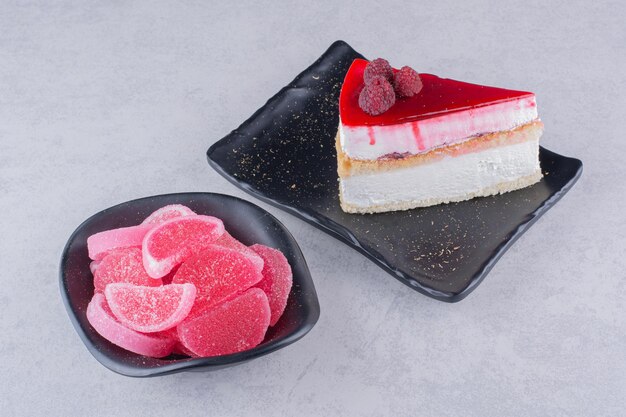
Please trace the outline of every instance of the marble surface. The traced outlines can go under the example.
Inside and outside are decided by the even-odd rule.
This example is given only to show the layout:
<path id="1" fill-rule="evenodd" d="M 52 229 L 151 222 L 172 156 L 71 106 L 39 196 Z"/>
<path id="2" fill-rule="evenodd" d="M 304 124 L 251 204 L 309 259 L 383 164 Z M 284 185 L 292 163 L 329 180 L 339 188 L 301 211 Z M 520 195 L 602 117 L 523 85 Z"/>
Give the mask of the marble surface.
<path id="1" fill-rule="evenodd" d="M 626 414 L 626 256 L 625 173 L 626 90 L 625 77 L 626 15 L 624 1 L 495 2 L 345 2 L 327 1 L 260 5 L 255 2 L 73 2 L 4 1 L 0 15 L 0 206 L 1 213 L 0 356 L 0 413 L 4 416 L 156 416 L 176 415 L 255 416 L 386 416 L 616 416 Z M 292 216 L 257 201 L 230 185 L 206 164 L 205 149 L 235 127 L 337 39 L 343 39 L 368 56 L 385 56 L 393 62 L 454 78 L 535 91 L 546 130 L 542 144 L 557 152 L 583 159 L 585 173 L 572 191 L 513 246 L 474 293 L 458 304 L 443 304 L 410 290 L 351 249 Z M 300 342 L 254 362 L 215 373 L 187 373 L 152 379 L 132 379 L 111 373 L 92 358 L 72 328 L 60 298 L 56 272 L 63 244 L 77 225 L 96 211 L 123 201 L 149 195 L 184 191 L 215 191 L 243 197 L 271 211 L 292 231 L 306 256 L 318 290 L 322 312 L 318 325 Z"/>

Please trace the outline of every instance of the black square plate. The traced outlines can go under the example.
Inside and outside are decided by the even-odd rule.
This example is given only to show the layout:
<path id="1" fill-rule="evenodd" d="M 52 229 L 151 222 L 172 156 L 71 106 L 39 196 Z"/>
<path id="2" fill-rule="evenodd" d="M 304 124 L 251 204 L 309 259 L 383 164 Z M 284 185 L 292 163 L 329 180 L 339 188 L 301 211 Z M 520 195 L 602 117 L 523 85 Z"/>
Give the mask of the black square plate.
<path id="1" fill-rule="evenodd" d="M 303 219 L 356 249 L 399 280 L 417 291 L 442 301 L 454 302 L 462 299 L 478 286 L 497 261 L 523 232 L 570 189 L 582 173 L 582 162 L 541 148 L 540 161 L 544 177 L 539 183 L 519 191 L 452 204 L 378 214 L 347 214 L 341 210 L 338 197 L 338 181 L 334 143 L 338 124 L 338 99 L 344 76 L 353 60 L 363 57 L 344 42 L 338 40 L 314 63 L 274 96 L 238 128 L 212 146 L 207 153 L 210 165 L 231 182 L 256 197 Z"/>

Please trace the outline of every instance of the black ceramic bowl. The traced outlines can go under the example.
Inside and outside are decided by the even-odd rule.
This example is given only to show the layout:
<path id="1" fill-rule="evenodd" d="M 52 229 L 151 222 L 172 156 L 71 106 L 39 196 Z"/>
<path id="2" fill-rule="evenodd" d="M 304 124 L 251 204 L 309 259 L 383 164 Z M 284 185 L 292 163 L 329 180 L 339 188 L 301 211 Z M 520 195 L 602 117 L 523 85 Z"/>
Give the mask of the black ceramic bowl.
<path id="1" fill-rule="evenodd" d="M 182 193 L 149 197 L 122 203 L 95 214 L 80 225 L 70 237 L 63 251 L 60 266 L 60 286 L 62 298 L 72 323 L 88 350 L 101 363 L 116 373 L 136 377 L 150 377 L 191 370 L 198 371 L 215 370 L 246 362 L 282 348 L 298 340 L 311 330 L 319 318 L 320 309 L 314 285 L 304 258 L 294 238 L 280 222 L 265 210 L 249 202 L 230 196 L 211 193 Z M 86 241 L 88 236 L 104 230 L 138 224 L 153 211 L 168 204 L 184 204 L 199 214 L 211 215 L 222 219 L 227 230 L 236 238 L 247 245 L 258 243 L 279 249 L 285 254 L 293 270 L 293 285 L 285 311 L 277 324 L 269 329 L 263 342 L 255 348 L 234 354 L 203 358 L 191 358 L 174 355 L 160 359 L 152 358 L 132 353 L 112 344 L 93 329 L 86 318 L 86 308 L 93 295 L 93 278 L 90 272 Z"/>

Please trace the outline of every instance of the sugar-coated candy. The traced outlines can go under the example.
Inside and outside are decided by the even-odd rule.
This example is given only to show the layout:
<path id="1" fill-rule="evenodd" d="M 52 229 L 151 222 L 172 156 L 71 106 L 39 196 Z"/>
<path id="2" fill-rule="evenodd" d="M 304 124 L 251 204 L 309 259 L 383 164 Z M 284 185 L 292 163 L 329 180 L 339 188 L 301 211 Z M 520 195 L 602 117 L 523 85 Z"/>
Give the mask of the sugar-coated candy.
<path id="1" fill-rule="evenodd" d="M 176 265 L 167 275 L 162 278 L 161 279 L 164 285 L 171 284 L 174 277 L 177 271 L 180 266 L 180 264 L 178 265 Z"/>
<path id="2" fill-rule="evenodd" d="M 262 258 L 254 251 L 236 239 L 226 230 L 223 235 L 215 241 L 215 245 L 221 246 L 239 251 L 250 258 L 260 271 L 262 271 L 264 262 Z"/>
<path id="3" fill-rule="evenodd" d="M 263 278 L 256 286 L 264 291 L 268 298 L 271 311 L 271 315 L 270 326 L 274 326 L 278 321 L 285 309 L 293 281 L 291 268 L 286 258 L 281 251 L 260 244 L 255 244 L 250 247 L 264 259 Z"/>
<path id="4" fill-rule="evenodd" d="M 177 204 L 171 204 L 163 207 L 157 210 L 148 216 L 141 224 L 158 224 L 171 219 L 178 217 L 194 215 L 197 214 L 189 208 L 183 205 Z"/>
<path id="5" fill-rule="evenodd" d="M 111 283 L 122 282 L 145 286 L 158 286 L 162 285 L 162 280 L 149 277 L 145 271 L 143 266 L 141 249 L 136 246 L 131 248 L 119 249 L 111 251 L 100 261 L 93 272 L 94 278 L 94 286 L 95 292 L 104 292 L 106 286 Z"/>
<path id="6" fill-rule="evenodd" d="M 244 293 L 209 310 L 200 316 L 183 321 L 178 327 L 178 336 L 184 347 L 199 356 L 216 356 L 239 352 L 252 348 L 261 343 L 268 328 L 271 314 L 267 297 L 263 291 L 257 288 L 251 288 Z"/>
<path id="7" fill-rule="evenodd" d="M 192 284 L 173 284 L 156 287 L 141 286 L 125 283 L 113 283 L 106 286 L 104 293 L 107 303 L 116 318 L 124 325 L 133 330 L 146 333 L 160 332 L 174 327 L 187 317 L 193 305 L 196 294 L 196 287 Z"/>
<path id="8" fill-rule="evenodd" d="M 178 336 L 176 327 L 172 327 L 170 328 L 159 332 L 151 333 L 165 338 L 174 339 L 178 341 Z"/>
<path id="9" fill-rule="evenodd" d="M 221 302 L 249 288 L 259 282 L 262 278 L 261 272 L 249 257 L 235 250 L 215 245 L 211 245 L 210 247 L 188 258 L 179 268 L 172 282 L 177 284 L 186 283 L 191 283 L 195 285 L 198 291 L 195 304 L 190 315 L 195 316 L 208 308 Z"/>
<path id="10" fill-rule="evenodd" d="M 140 225 L 109 230 L 97 233 L 89 237 L 87 241 L 89 257 L 94 260 L 101 260 L 110 251 L 117 248 L 124 248 L 128 247 L 141 246 L 146 233 L 156 225 L 175 218 L 185 216 L 196 215 L 193 211 L 187 207 L 182 205 L 175 204 L 160 208 L 147 217 Z"/>
<path id="11" fill-rule="evenodd" d="M 189 356 L 193 358 L 194 357 L 199 357 L 195 353 L 188 349 L 179 341 L 174 345 L 172 353 L 176 354 Z"/>
<path id="12" fill-rule="evenodd" d="M 94 329 L 102 336 L 107 339 L 112 343 L 129 351 L 142 355 L 158 358 L 168 356 L 177 342 L 175 339 L 166 338 L 159 336 L 140 333 L 130 329 L 118 322 L 110 312 L 106 305 L 105 297 L 101 293 L 96 293 L 87 307 L 86 315 L 89 322 Z"/>
<path id="13" fill-rule="evenodd" d="M 192 254 L 201 250 L 214 242 L 224 233 L 224 226 L 221 220 L 211 216 L 195 215 L 174 218 L 156 226 L 146 234 L 142 243 L 143 263 L 148 275 L 154 278 L 161 278 Z"/>
<path id="14" fill-rule="evenodd" d="M 88 252 L 89 257 L 93 260 L 100 260 L 104 258 L 109 251 L 120 248 L 135 247 L 140 247 L 146 234 L 155 226 L 151 224 L 145 224 L 108 230 L 89 236 L 87 240 Z"/>
<path id="15" fill-rule="evenodd" d="M 223 355 L 246 350 L 256 346 L 263 341 L 268 327 L 276 325 L 285 310 L 292 285 L 292 270 L 285 256 L 278 250 L 258 244 L 249 247 L 239 241 L 225 230 L 223 222 L 215 217 L 197 214 L 184 205 L 172 204 L 161 208 L 149 215 L 140 225 L 115 229 L 94 234 L 87 239 L 88 253 L 92 261 L 89 266 L 94 278 L 95 294 L 87 309 L 87 318 L 97 332 L 115 344 L 132 352 L 153 357 L 164 357 L 172 353 L 194 357 Z"/>
<path id="16" fill-rule="evenodd" d="M 94 275 L 99 266 L 100 262 L 101 261 L 91 261 L 89 265 L 90 270 L 92 274 L 93 275 Z"/>

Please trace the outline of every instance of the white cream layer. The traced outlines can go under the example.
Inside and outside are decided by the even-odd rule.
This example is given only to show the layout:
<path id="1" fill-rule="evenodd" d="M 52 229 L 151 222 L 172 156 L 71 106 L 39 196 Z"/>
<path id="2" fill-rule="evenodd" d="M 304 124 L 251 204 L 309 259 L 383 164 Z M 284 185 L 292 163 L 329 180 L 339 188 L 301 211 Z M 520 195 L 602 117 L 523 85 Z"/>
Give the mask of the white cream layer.
<path id="1" fill-rule="evenodd" d="M 354 175 L 340 179 L 340 187 L 344 203 L 361 208 L 365 208 L 398 203 L 428 201 L 457 201 L 470 194 L 479 194 L 482 190 L 537 173 L 540 169 L 538 155 L 539 145 L 537 139 L 510 145 L 490 148 L 480 152 L 470 153 L 454 157 L 449 157 L 429 163 L 403 168 L 363 175 Z"/>
<path id="2" fill-rule="evenodd" d="M 486 106 L 448 113 L 443 115 L 407 123 L 384 126 L 348 126 L 340 123 L 339 130 L 340 146 L 348 158 L 364 160 L 374 160 L 389 154 L 419 154 L 439 147 L 461 142 L 478 135 L 512 129 L 537 119 L 538 115 L 535 96 L 531 96 Z"/>

